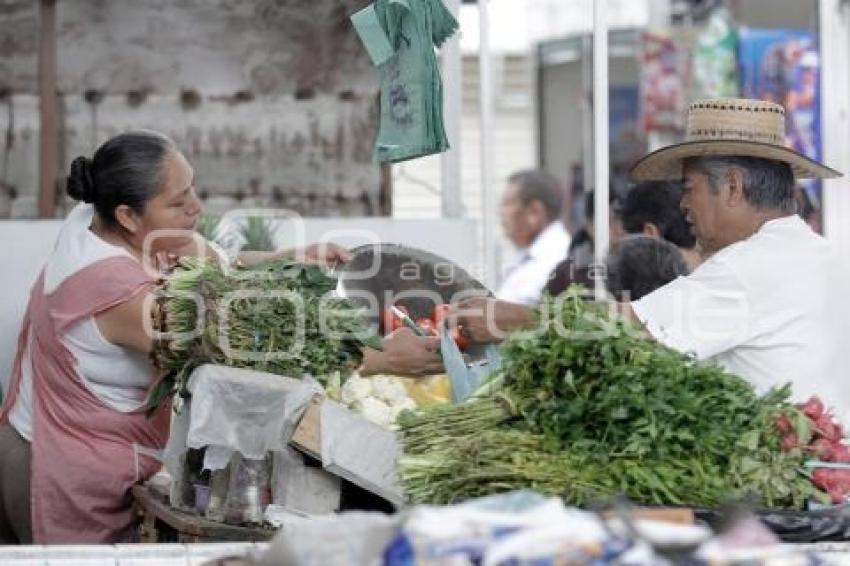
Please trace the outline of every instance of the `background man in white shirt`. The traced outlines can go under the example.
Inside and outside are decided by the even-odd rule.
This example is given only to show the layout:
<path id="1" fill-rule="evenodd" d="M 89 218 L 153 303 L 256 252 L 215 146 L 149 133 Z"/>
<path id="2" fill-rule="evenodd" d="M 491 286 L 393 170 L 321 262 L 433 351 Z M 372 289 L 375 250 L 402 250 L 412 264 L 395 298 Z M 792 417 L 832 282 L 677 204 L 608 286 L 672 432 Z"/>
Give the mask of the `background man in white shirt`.
<path id="1" fill-rule="evenodd" d="M 506 270 L 504 280 L 496 294 L 499 299 L 509 302 L 526 305 L 534 305 L 539 302 L 542 292 L 554 267 L 566 257 L 570 242 L 570 237 L 560 220 L 563 197 L 559 184 L 551 175 L 539 170 L 527 170 L 510 175 L 501 203 L 501 221 L 506 236 L 518 250 L 516 256 Z"/>

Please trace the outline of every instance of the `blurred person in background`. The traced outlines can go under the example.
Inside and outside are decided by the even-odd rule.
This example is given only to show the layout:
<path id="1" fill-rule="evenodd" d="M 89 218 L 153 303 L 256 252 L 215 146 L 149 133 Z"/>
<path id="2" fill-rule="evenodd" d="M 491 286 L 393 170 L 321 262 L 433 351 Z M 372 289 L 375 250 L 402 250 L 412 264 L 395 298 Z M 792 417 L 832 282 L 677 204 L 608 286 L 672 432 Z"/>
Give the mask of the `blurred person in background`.
<path id="1" fill-rule="evenodd" d="M 612 247 L 607 259 L 607 270 L 606 289 L 619 302 L 627 302 L 639 299 L 681 276 L 688 274 L 690 270 L 679 248 L 669 241 L 648 235 L 635 235 L 625 237 Z"/>
<path id="2" fill-rule="evenodd" d="M 683 190 L 682 183 L 678 181 L 647 181 L 636 184 L 629 192 L 622 207 L 621 216 L 624 231 L 629 234 L 640 234 L 668 241 L 678 247 L 688 266 L 689 273 L 702 262 L 696 243 L 696 239 L 692 233 L 684 212 L 680 205 Z"/>
<path id="3" fill-rule="evenodd" d="M 687 273 L 693 270 L 701 261 L 696 242 L 680 204 L 682 193 L 682 183 L 673 181 L 650 181 L 636 184 L 627 194 L 622 203 L 612 198 L 610 208 L 610 245 L 612 250 L 624 236 L 640 234 L 667 241 L 678 247 L 687 265 Z M 557 266 L 547 284 L 546 291 L 555 297 L 573 284 L 580 284 L 592 289 L 594 277 L 606 277 L 605 270 L 592 270 L 589 266 L 593 263 L 592 232 L 585 236 L 589 249 L 579 251 Z M 591 215 L 587 220 L 588 228 L 592 230 L 593 196 L 591 192 L 586 206 Z M 574 239 L 580 238 L 578 232 Z"/>
<path id="4" fill-rule="evenodd" d="M 501 203 L 501 221 L 505 235 L 517 249 L 517 253 L 506 269 L 504 281 L 495 294 L 499 299 L 511 303 L 532 306 L 538 303 L 552 271 L 556 265 L 566 257 L 570 243 L 570 237 L 560 219 L 563 197 L 559 183 L 548 173 L 538 170 L 524 170 L 510 176 Z"/>
<path id="5" fill-rule="evenodd" d="M 797 204 L 797 214 L 811 227 L 813 231 L 819 234 L 823 233 L 822 219 L 820 211 L 813 203 L 808 191 L 803 187 L 798 185 L 794 191 L 794 197 Z"/>
<path id="6" fill-rule="evenodd" d="M 586 192 L 584 205 L 585 215 L 584 224 L 573 236 L 567 257 L 556 266 L 550 275 L 545 288 L 546 292 L 553 296 L 561 293 L 571 285 L 576 284 L 592 288 L 594 284 L 593 277 L 600 275 L 592 267 L 594 260 L 594 224 L 595 196 L 594 191 Z M 622 222 L 619 201 L 612 191 L 609 195 L 609 245 L 614 245 L 625 235 Z"/>

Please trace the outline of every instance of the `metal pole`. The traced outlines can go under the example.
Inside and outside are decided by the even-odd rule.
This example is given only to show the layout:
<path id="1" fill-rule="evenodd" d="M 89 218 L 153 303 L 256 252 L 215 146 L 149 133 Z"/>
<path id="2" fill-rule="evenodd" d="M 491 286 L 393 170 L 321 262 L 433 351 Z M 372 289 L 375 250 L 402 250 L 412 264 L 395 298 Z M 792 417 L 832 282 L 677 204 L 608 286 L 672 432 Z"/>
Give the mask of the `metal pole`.
<path id="1" fill-rule="evenodd" d="M 57 111 L 57 79 L 56 0 L 40 0 L 40 44 L 38 65 L 39 71 L 40 145 L 40 188 L 38 196 L 38 215 L 43 218 L 51 218 L 55 216 L 55 190 L 57 171 L 56 115 Z"/>
<path id="2" fill-rule="evenodd" d="M 489 32 L 489 0 L 478 0 L 480 37 L 479 56 L 480 110 L 480 175 L 482 202 L 483 245 L 484 255 L 485 280 L 490 288 L 496 288 L 498 281 L 498 262 L 495 227 L 497 219 L 495 192 L 492 173 L 493 163 L 493 148 L 491 131 L 493 122 L 493 108 Z"/>
<path id="3" fill-rule="evenodd" d="M 460 46 L 460 33 L 456 34 L 448 40 L 441 50 L 441 59 L 444 99 L 444 123 L 451 149 L 441 155 L 442 214 L 443 218 L 464 217 L 464 209 L 462 197 L 461 140 L 462 102 L 463 97 L 462 86 L 462 56 Z M 460 0 L 445 0 L 445 4 L 455 17 L 459 18 Z"/>
<path id="4" fill-rule="evenodd" d="M 594 221 L 594 261 L 597 266 L 601 266 L 607 255 L 609 244 L 609 160 L 608 61 L 607 24 L 607 0 L 595 0 L 594 5 L 593 59 L 593 69 L 594 89 L 593 93 L 594 127 L 595 212 Z M 595 279 L 595 296 L 600 301 L 605 295 L 605 279 L 598 276 Z"/>
<path id="5" fill-rule="evenodd" d="M 583 35 L 581 39 L 581 83 L 582 87 L 581 100 L 582 134 L 582 149 L 581 156 L 583 164 L 582 171 L 582 184 L 584 191 L 590 191 L 594 186 L 595 167 L 594 148 L 594 130 L 593 97 L 594 89 L 592 36 Z"/>
<path id="6" fill-rule="evenodd" d="M 823 216 L 825 236 L 830 240 L 846 263 L 850 253 L 850 224 L 847 220 L 850 216 L 850 157 L 846 149 L 850 144 L 850 64 L 846 55 L 850 50 L 850 3 L 846 0 L 819 0 L 821 93 L 822 156 L 825 163 L 843 173 L 844 177 L 823 181 Z"/>

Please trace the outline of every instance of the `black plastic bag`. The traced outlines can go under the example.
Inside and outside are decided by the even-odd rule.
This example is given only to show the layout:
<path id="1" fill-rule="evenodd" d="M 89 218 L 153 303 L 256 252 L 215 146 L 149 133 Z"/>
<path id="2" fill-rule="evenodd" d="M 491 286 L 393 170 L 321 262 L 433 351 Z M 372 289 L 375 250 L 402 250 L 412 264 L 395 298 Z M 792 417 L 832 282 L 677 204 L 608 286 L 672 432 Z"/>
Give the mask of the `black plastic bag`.
<path id="1" fill-rule="evenodd" d="M 784 542 L 795 543 L 807 543 L 833 541 L 850 541 L 850 505 L 815 510 L 801 511 L 767 510 L 750 510 L 757 517 Z M 707 523 L 716 531 L 723 531 L 723 525 L 728 521 L 728 512 L 721 510 L 695 510 L 697 518 Z"/>

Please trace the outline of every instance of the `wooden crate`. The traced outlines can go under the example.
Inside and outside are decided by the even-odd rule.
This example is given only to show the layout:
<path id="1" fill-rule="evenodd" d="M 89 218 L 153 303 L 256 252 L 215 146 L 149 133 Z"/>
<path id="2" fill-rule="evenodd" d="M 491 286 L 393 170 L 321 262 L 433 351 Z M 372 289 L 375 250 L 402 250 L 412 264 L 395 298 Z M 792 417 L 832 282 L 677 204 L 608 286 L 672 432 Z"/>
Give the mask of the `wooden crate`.
<path id="1" fill-rule="evenodd" d="M 400 450 L 395 433 L 369 421 L 359 414 L 332 400 L 317 395 L 307 408 L 291 438 L 290 444 L 297 449 L 321 461 L 325 470 L 368 491 L 397 506 L 404 502 L 403 494 L 397 483 L 396 463 Z"/>

